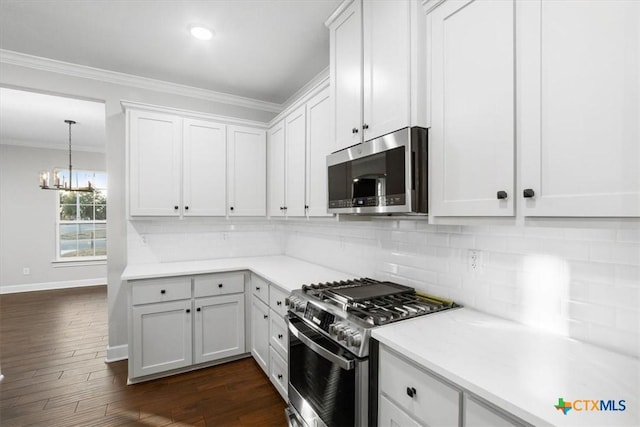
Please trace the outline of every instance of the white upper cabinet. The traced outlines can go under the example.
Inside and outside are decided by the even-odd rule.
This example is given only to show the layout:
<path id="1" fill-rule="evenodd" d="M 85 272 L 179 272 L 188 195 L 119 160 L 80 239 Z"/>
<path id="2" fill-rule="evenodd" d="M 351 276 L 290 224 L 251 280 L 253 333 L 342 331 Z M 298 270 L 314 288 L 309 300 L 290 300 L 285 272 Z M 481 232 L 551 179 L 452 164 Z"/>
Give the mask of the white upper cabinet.
<path id="1" fill-rule="evenodd" d="M 425 91 L 422 82 L 425 68 L 424 14 L 418 10 L 419 3 L 414 0 L 355 0 L 349 4 L 345 2 L 333 17 L 326 23 L 330 30 L 330 69 L 334 103 L 333 118 L 335 122 L 334 135 L 335 151 L 412 125 L 425 126 L 427 121 L 425 105 Z"/>
<path id="2" fill-rule="evenodd" d="M 285 212 L 287 216 L 304 216 L 306 213 L 305 192 L 306 146 L 306 106 L 304 105 L 287 115 L 285 122 L 285 162 L 286 166 L 285 173 Z"/>
<path id="3" fill-rule="evenodd" d="M 601 1 L 597 0 L 562 2 L 536 0 L 518 3 L 519 45 L 519 82 L 521 86 L 519 108 L 522 116 L 518 134 L 521 145 L 521 197 L 525 216 L 628 217 L 640 217 L 640 36 L 640 1 Z"/>
<path id="4" fill-rule="evenodd" d="M 129 205 L 130 215 L 148 215 L 179 216 L 181 212 L 181 138 L 182 120 L 176 116 L 152 112 L 128 111 L 129 160 Z"/>
<path id="5" fill-rule="evenodd" d="M 273 217 L 284 215 L 285 199 L 285 141 L 284 120 L 281 120 L 267 131 L 268 155 L 268 164 L 269 208 L 269 215 Z"/>
<path id="6" fill-rule="evenodd" d="M 228 191 L 229 205 L 229 216 L 266 216 L 266 132 L 262 130 L 253 128 L 236 126 L 228 126 L 228 163 L 229 171 L 228 175 L 229 181 Z"/>
<path id="7" fill-rule="evenodd" d="M 435 216 L 514 216 L 515 124 L 515 111 L 514 4 L 514 0 L 490 1 L 448 0 L 429 12 L 427 24 L 430 38 L 431 70 L 430 88 L 431 98 L 431 128 L 429 133 L 431 198 L 429 213 Z"/>
<path id="8" fill-rule="evenodd" d="M 226 216 L 226 125 L 201 120 L 183 119 L 183 216 Z"/>
<path id="9" fill-rule="evenodd" d="M 327 183 L 328 185 L 326 156 L 333 151 L 331 111 L 330 90 L 326 88 L 307 102 L 306 120 L 307 118 L 306 163 L 307 176 L 306 183 L 306 197 L 307 215 L 312 216 L 332 216 L 327 213 L 328 198 Z"/>

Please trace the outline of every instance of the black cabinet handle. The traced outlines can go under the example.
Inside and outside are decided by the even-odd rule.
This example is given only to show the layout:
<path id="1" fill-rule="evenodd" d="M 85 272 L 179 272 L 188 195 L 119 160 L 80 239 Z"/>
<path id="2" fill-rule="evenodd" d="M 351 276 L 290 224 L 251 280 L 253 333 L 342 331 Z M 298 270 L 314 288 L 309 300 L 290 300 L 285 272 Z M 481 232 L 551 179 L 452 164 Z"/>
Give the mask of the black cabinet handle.
<path id="1" fill-rule="evenodd" d="M 166 290 L 163 289 L 159 292 L 162 294 L 166 294 Z"/>
<path id="2" fill-rule="evenodd" d="M 179 208 L 178 204 L 177 206 L 176 204 L 174 207 L 174 210 L 178 210 Z"/>
<path id="3" fill-rule="evenodd" d="M 185 206 L 185 210 L 189 210 L 189 206 Z"/>
<path id="4" fill-rule="evenodd" d="M 501 200 L 503 199 L 507 199 L 508 195 L 506 191 L 498 191 L 497 194 L 497 199 Z"/>
<path id="5" fill-rule="evenodd" d="M 265 319 L 268 319 L 268 315 L 264 314 L 266 315 L 263 315 L 264 320 Z"/>
<path id="6" fill-rule="evenodd" d="M 308 207 L 310 206 L 306 205 L 304 206 L 305 210 L 308 210 L 310 208 Z"/>
<path id="7" fill-rule="evenodd" d="M 280 306 L 282 305 L 282 301 L 277 301 L 277 305 Z"/>
<path id="8" fill-rule="evenodd" d="M 201 308 L 199 306 L 196 310 L 197 312 L 201 312 Z"/>
<path id="9" fill-rule="evenodd" d="M 354 134 L 358 133 L 358 128 L 353 127 L 355 128 L 352 129 L 352 133 Z"/>
<path id="10" fill-rule="evenodd" d="M 415 397 L 417 393 L 415 388 L 411 387 L 407 387 L 406 392 L 409 397 L 413 398 Z"/>
<path id="11" fill-rule="evenodd" d="M 230 207 L 230 210 L 233 211 L 234 211 L 234 207 Z"/>
<path id="12" fill-rule="evenodd" d="M 524 189 L 523 192 L 523 197 L 526 198 L 533 198 L 535 195 L 535 193 L 533 189 Z"/>
<path id="13" fill-rule="evenodd" d="M 283 335 L 282 334 L 278 334 L 278 339 L 282 339 L 283 337 Z"/>
<path id="14" fill-rule="evenodd" d="M 255 287 L 256 291 L 260 291 L 261 288 L 258 286 Z"/>
<path id="15" fill-rule="evenodd" d="M 186 309 L 186 313 L 190 313 L 192 311 L 190 309 Z"/>
<path id="16" fill-rule="evenodd" d="M 286 211 L 288 208 L 285 206 L 283 209 Z"/>
<path id="17" fill-rule="evenodd" d="M 218 285 L 219 288 L 223 288 L 223 284 L 221 283 L 219 284 Z"/>
<path id="18" fill-rule="evenodd" d="M 369 128 L 368 124 L 364 123 L 366 124 L 363 124 L 362 128 L 365 130 Z"/>
<path id="19" fill-rule="evenodd" d="M 284 210 L 284 206 L 283 208 L 282 206 L 278 209 L 283 210 Z"/>
<path id="20" fill-rule="evenodd" d="M 283 377 L 283 375 L 282 374 L 278 374 L 277 377 L 278 379 L 282 379 Z"/>

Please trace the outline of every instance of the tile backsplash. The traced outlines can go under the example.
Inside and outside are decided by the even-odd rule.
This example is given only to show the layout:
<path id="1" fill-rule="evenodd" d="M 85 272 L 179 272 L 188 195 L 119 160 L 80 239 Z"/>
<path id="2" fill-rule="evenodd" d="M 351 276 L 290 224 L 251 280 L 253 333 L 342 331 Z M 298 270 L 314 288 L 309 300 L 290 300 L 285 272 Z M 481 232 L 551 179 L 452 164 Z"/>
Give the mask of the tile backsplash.
<path id="1" fill-rule="evenodd" d="M 453 299 L 463 305 L 549 331 L 610 348 L 640 358 L 640 231 L 636 225 L 628 227 L 524 226 L 463 226 L 431 225 L 425 220 L 372 219 L 365 221 L 338 221 L 331 219 L 272 221 L 264 219 L 236 219 L 188 218 L 183 220 L 170 219 L 137 220 L 128 222 L 128 263 L 166 262 L 218 258 L 284 254 L 359 276 L 390 280 L 412 286 L 421 291 Z M 471 250 L 477 253 L 476 269 L 470 267 Z"/>

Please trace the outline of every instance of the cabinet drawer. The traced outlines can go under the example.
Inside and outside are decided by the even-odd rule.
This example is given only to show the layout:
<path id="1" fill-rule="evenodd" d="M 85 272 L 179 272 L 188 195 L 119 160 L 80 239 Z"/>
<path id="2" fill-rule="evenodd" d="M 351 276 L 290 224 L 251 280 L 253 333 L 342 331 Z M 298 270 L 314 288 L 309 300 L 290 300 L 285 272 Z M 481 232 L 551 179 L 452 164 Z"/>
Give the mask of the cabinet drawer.
<path id="1" fill-rule="evenodd" d="M 271 346 L 285 359 L 287 358 L 288 348 L 288 333 L 286 324 L 283 318 L 276 314 L 272 312 L 270 318 L 270 335 L 271 333 L 270 342 Z"/>
<path id="2" fill-rule="evenodd" d="M 132 288 L 132 304 L 135 305 L 152 303 L 187 299 L 191 298 L 191 277 L 171 277 L 169 278 L 163 278 L 131 281 L 130 285 Z"/>
<path id="3" fill-rule="evenodd" d="M 419 423 L 409 417 L 404 411 L 399 408 L 383 395 L 381 395 L 379 399 L 379 412 L 378 427 L 395 427 L 399 426 L 408 427 L 421 427 Z"/>
<path id="4" fill-rule="evenodd" d="M 270 308 L 283 317 L 287 312 L 287 308 L 284 300 L 288 297 L 289 293 L 283 291 L 276 287 L 272 285 L 270 288 L 269 302 Z"/>
<path id="5" fill-rule="evenodd" d="M 287 362 L 271 347 L 270 356 L 270 379 L 285 401 L 287 400 L 288 390 L 288 371 Z"/>
<path id="6" fill-rule="evenodd" d="M 244 292 L 244 273 L 222 273 L 220 274 L 210 274 L 195 276 L 194 281 L 194 293 L 195 297 L 199 297 L 214 296 L 226 294 L 240 293 Z"/>
<path id="7" fill-rule="evenodd" d="M 392 353 L 381 345 L 380 354 L 379 378 L 380 384 L 380 392 L 387 396 L 409 415 L 428 425 L 455 426 L 459 425 L 460 392 L 419 368 Z"/>
<path id="8" fill-rule="evenodd" d="M 259 299 L 268 304 L 269 302 L 269 283 L 260 277 L 254 274 L 251 274 L 251 283 L 252 293 L 258 297 Z"/>

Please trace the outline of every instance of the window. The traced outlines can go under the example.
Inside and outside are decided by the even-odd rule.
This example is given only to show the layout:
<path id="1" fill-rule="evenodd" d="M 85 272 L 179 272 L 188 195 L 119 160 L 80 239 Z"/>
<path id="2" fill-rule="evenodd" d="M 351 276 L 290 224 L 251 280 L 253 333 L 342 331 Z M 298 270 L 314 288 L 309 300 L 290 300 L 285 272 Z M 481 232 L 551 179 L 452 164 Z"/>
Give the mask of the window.
<path id="1" fill-rule="evenodd" d="M 106 173 L 89 171 L 73 171 L 74 185 L 86 183 L 88 179 L 96 190 L 94 193 L 88 192 L 59 191 L 57 223 L 57 259 L 61 261 L 90 260 L 105 260 L 107 255 L 106 242 L 107 196 Z M 60 180 L 64 182 L 68 177 L 68 171 L 60 171 Z"/>

